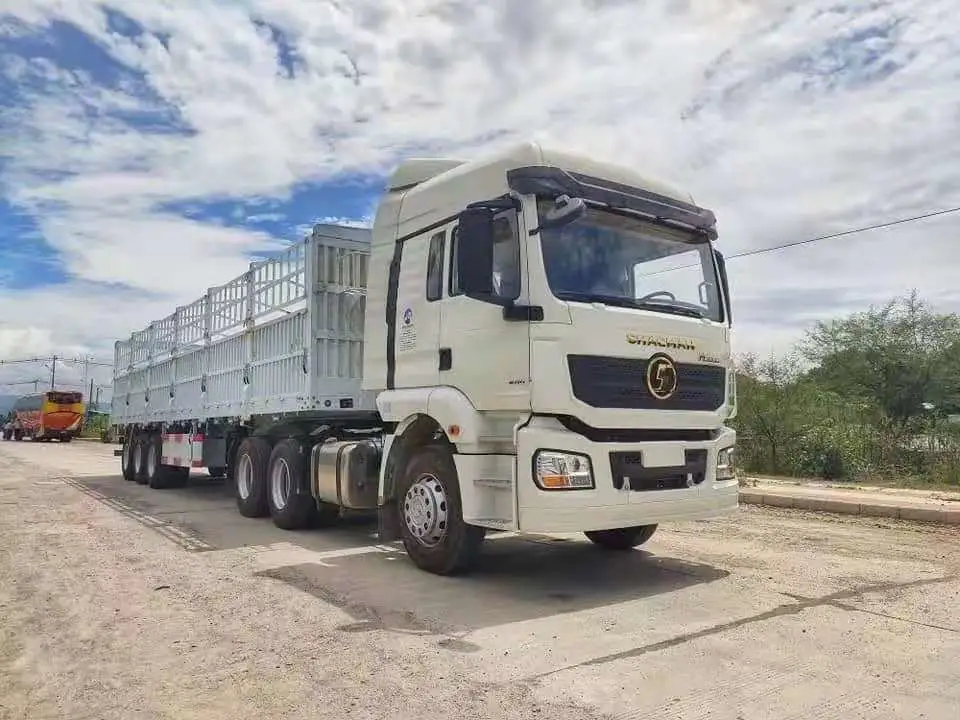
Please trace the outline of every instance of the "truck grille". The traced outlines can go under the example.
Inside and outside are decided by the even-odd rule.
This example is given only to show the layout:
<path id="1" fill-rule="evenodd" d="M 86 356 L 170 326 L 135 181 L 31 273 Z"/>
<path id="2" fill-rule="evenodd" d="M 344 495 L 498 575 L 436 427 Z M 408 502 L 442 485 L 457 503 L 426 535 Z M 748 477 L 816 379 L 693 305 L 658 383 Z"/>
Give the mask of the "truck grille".
<path id="1" fill-rule="evenodd" d="M 647 359 L 622 358 L 586 355 L 568 355 L 568 363 L 574 397 L 593 407 L 624 409 L 657 409 L 699 411 L 715 411 L 724 404 L 726 385 L 726 369 L 719 366 L 683 363 L 677 363 L 677 390 L 673 396 L 665 400 L 658 400 L 649 393 L 645 381 Z"/>

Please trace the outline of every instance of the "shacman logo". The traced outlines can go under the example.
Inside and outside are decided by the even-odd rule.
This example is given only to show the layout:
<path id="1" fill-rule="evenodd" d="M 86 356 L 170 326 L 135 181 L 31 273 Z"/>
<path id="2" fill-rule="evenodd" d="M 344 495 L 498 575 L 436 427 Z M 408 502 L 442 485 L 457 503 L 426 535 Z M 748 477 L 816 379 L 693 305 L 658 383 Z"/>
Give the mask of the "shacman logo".
<path id="1" fill-rule="evenodd" d="M 696 351 L 696 346 L 692 341 L 681 338 L 659 337 L 655 336 L 643 335 L 632 332 L 626 332 L 626 341 L 630 344 L 645 347 L 651 347 L 663 349 L 685 350 L 692 351 Z"/>
<path id="2" fill-rule="evenodd" d="M 648 362 L 645 377 L 647 388 L 651 395 L 658 400 L 666 400 L 673 396 L 677 390 L 678 384 L 678 377 L 676 367 L 670 358 L 662 354 L 658 354 L 651 357 Z"/>

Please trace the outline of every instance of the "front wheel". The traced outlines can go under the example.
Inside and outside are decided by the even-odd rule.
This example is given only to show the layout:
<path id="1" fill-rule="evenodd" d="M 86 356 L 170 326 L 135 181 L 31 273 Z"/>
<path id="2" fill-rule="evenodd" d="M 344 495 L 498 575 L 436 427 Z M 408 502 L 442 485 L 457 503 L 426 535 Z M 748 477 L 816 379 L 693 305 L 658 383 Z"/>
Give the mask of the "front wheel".
<path id="1" fill-rule="evenodd" d="M 596 531 L 589 531 L 584 534 L 590 541 L 607 550 L 626 551 L 642 545 L 652 537 L 657 528 L 656 524 L 642 526 Z"/>
<path id="2" fill-rule="evenodd" d="M 464 523 L 456 465 L 449 450 L 438 446 L 427 446 L 414 451 L 399 480 L 397 494 L 401 536 L 407 553 L 420 569 L 439 575 L 450 575 L 469 571 L 475 565 L 486 529 Z"/>

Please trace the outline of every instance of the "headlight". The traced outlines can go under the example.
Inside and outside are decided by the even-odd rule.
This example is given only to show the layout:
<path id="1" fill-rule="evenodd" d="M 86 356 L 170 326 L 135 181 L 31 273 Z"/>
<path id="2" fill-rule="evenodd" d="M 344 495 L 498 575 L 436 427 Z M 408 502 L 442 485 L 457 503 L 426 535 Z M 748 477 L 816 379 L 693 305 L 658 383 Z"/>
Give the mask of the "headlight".
<path id="1" fill-rule="evenodd" d="M 723 481 L 732 480 L 736 478 L 735 467 L 735 447 L 731 446 L 718 451 L 716 471 L 716 481 Z"/>
<path id="2" fill-rule="evenodd" d="M 594 482 L 590 458 L 584 455 L 545 450 L 537 451 L 534 460 L 534 479 L 538 487 L 544 490 L 565 490 L 594 489 Z"/>

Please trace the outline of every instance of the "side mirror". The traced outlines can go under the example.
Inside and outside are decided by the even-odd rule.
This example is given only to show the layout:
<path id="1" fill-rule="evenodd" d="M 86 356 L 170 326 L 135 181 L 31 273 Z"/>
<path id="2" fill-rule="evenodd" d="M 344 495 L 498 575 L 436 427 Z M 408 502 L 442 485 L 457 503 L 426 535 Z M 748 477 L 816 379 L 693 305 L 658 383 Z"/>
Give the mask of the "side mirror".
<path id="1" fill-rule="evenodd" d="M 554 206 L 543 215 L 539 227 L 529 234 L 533 235 L 545 229 L 559 228 L 574 222 L 586 214 L 587 208 L 585 201 L 581 198 L 572 198 L 567 195 L 561 195 L 555 199 Z"/>
<path id="2" fill-rule="evenodd" d="M 493 294 L 493 257 L 494 235 L 494 212 L 487 207 L 466 208 L 460 215 L 458 220 L 457 259 L 457 272 L 458 282 L 465 295 L 485 297 Z"/>

